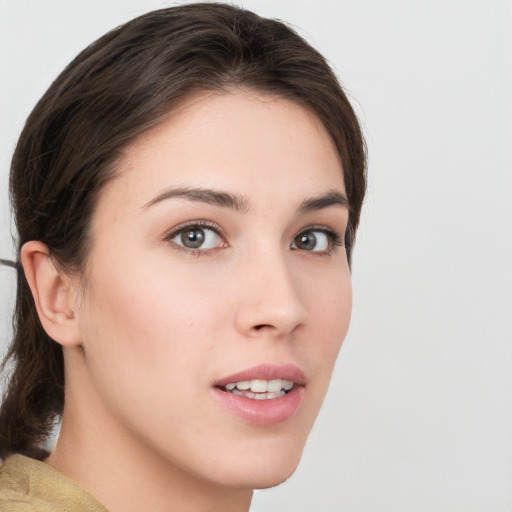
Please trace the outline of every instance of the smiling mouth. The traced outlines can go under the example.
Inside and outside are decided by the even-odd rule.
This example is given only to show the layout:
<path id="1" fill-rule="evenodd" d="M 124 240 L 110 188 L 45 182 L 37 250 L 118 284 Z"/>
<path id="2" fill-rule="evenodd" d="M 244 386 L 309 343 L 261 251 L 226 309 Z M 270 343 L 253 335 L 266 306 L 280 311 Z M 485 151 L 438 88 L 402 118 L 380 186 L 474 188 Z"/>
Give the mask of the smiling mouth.
<path id="1" fill-rule="evenodd" d="M 294 388 L 295 384 L 293 381 L 282 379 L 263 380 L 261 379 L 254 379 L 235 382 L 231 382 L 220 388 L 224 391 L 236 395 L 255 400 L 266 400 L 279 398 L 284 396 Z"/>
<path id="2" fill-rule="evenodd" d="M 297 366 L 293 364 L 281 364 L 263 363 L 225 377 L 213 383 L 213 395 L 217 401 L 245 423 L 260 427 L 269 427 L 277 425 L 294 417 L 299 410 L 303 401 L 307 384 L 306 374 Z"/>

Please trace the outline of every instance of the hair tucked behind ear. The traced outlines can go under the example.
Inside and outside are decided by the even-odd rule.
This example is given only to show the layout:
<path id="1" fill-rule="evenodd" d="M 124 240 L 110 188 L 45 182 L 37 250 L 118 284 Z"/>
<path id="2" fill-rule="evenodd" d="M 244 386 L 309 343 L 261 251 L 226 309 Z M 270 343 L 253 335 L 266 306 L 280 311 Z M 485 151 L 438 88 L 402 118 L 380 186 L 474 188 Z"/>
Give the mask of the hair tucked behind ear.
<path id="1" fill-rule="evenodd" d="M 42 241 L 65 271 L 80 274 L 86 265 L 89 243 L 89 225 L 99 191 L 115 174 L 116 163 L 123 148 L 137 136 L 160 121 L 187 97 L 200 91 L 228 91 L 234 87 L 244 87 L 290 99 L 309 109 L 323 122 L 338 150 L 343 167 L 345 186 L 350 205 L 349 222 L 345 243 L 350 258 L 366 185 L 365 146 L 357 119 L 335 76 L 322 56 L 292 30 L 281 22 L 262 18 L 250 12 L 225 4 L 204 3 L 180 6 L 148 13 L 110 32 L 88 47 L 67 67 L 46 92 L 29 117 L 17 145 L 11 165 L 10 192 L 19 236 L 18 251 L 29 240 Z M 13 341 L 5 361 L 14 369 L 0 411 L 0 456 L 18 452 L 34 455 L 63 411 L 64 399 L 64 370 L 62 349 L 42 329 L 25 276 L 19 270 Z"/>

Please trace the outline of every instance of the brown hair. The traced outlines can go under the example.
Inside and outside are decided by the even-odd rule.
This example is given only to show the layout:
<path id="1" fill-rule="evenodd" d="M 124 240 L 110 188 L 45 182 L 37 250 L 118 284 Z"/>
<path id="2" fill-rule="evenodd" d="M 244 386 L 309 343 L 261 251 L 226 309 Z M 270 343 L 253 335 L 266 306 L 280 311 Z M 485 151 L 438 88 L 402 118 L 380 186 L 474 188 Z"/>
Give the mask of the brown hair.
<path id="1" fill-rule="evenodd" d="M 207 90 L 224 90 L 240 86 L 291 99 L 311 110 L 323 123 L 332 137 L 342 161 L 346 190 L 350 205 L 349 224 L 345 240 L 349 262 L 366 186 L 365 146 L 357 119 L 339 83 L 323 57 L 291 29 L 279 21 L 262 18 L 251 12 L 226 4 L 200 3 L 159 10 L 143 15 L 108 33 L 81 52 L 56 79 L 29 116 L 13 156 L 10 179 L 10 193 L 19 235 L 18 250 L 29 240 L 39 240 L 46 244 L 53 258 L 70 271 L 82 272 L 88 254 L 89 224 L 99 190 L 115 176 L 115 165 L 122 149 L 138 135 L 157 123 L 181 101 L 195 92 Z M 16 451 L 37 457 L 37 445 L 44 441 L 62 412 L 64 399 L 64 374 L 62 348 L 48 336 L 41 326 L 30 290 L 22 270 L 18 269 L 17 298 L 14 317 L 14 338 L 4 363 L 11 362 L 13 370 L 0 412 L 0 457 Z"/>

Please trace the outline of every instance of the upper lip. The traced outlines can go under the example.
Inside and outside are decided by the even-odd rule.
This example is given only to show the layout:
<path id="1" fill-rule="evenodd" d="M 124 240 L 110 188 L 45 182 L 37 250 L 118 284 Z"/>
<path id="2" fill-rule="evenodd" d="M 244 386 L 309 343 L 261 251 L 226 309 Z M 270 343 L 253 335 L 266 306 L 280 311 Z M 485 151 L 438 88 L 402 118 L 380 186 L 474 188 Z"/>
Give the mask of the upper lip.
<path id="1" fill-rule="evenodd" d="M 220 379 L 214 383 L 214 387 L 223 387 L 230 383 L 234 383 L 242 381 L 247 381 L 259 379 L 264 380 L 270 380 L 279 379 L 292 381 L 298 385 L 305 385 L 307 380 L 305 373 L 300 368 L 293 364 L 284 364 L 282 365 L 265 363 L 248 368 L 228 376 Z"/>

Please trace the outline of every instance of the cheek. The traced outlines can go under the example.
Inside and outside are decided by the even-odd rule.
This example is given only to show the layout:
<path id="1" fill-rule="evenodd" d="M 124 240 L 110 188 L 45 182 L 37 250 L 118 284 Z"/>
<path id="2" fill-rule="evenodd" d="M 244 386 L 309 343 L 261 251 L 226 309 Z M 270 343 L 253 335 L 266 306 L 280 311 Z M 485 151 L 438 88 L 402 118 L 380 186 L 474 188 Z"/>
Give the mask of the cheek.
<path id="1" fill-rule="evenodd" d="M 125 344 L 123 340 L 130 341 L 130 348 L 143 350 L 149 347 L 169 347 L 176 338 L 183 338 L 183 333 L 198 327 L 198 323 L 207 319 L 208 313 L 207 300 L 198 300 L 197 292 L 192 294 L 186 287 L 181 286 L 178 279 L 167 280 L 162 276 L 152 281 L 148 275 L 139 280 L 132 278 L 130 284 L 116 289 L 115 284 L 96 295 L 97 305 L 96 310 L 103 308 L 99 312 L 101 321 L 109 325 L 107 329 L 118 331 L 120 336 L 118 341 Z"/>
<path id="2" fill-rule="evenodd" d="M 131 391 L 140 395 L 157 394 L 159 389 L 182 389 L 182 383 L 200 374 L 215 342 L 214 332 L 218 329 L 221 314 L 211 306 L 219 303 L 209 298 L 207 289 L 203 286 L 191 286 L 187 274 L 174 275 L 161 268 L 157 271 L 126 271 L 121 265 L 101 275 L 107 276 L 92 288 L 88 300 L 89 308 L 82 324 L 84 335 L 84 348 L 90 370 L 97 382 L 98 387 L 109 385 L 109 393 L 115 385 L 126 385 Z"/>
<path id="3" fill-rule="evenodd" d="M 349 327 L 352 303 L 352 294 L 350 276 L 348 271 L 336 278 L 325 282 L 323 286 L 318 287 L 308 295 L 310 316 L 311 321 L 314 326 L 314 335 L 312 340 L 308 338 L 307 346 L 308 358 L 315 363 L 314 371 L 322 375 L 321 382 L 327 387 L 334 364 Z"/>
<path id="4" fill-rule="evenodd" d="M 198 426 L 207 423 L 205 410 L 196 404 L 208 404 L 210 390 L 208 376 L 211 360 L 215 358 L 215 347 L 220 313 L 212 308 L 213 301 L 206 298 L 199 300 L 197 290 L 187 285 L 186 276 L 166 276 L 165 270 L 159 268 L 159 272 L 131 273 L 128 278 L 120 279 L 123 274 L 112 273 L 97 286 L 89 299 L 90 310 L 86 318 L 84 348 L 86 369 L 94 402 L 92 407 L 106 412 L 109 424 L 120 425 L 140 440 L 173 458 L 183 454 L 195 454 L 195 448 L 191 444 L 196 437 L 208 438 L 205 433 L 190 435 Z"/>

